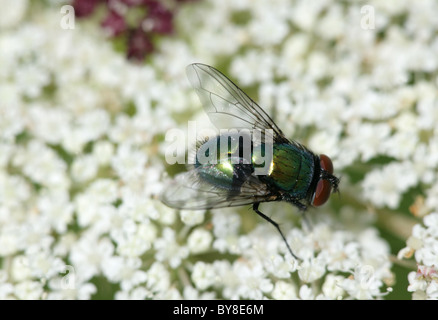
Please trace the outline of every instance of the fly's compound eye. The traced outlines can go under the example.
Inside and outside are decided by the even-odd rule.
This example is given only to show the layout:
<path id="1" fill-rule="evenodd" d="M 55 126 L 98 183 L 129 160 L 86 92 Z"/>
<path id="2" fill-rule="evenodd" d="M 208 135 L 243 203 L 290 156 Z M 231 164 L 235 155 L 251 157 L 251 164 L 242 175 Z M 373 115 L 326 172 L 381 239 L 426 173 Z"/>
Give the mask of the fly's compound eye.
<path id="1" fill-rule="evenodd" d="M 312 204 L 314 206 L 320 206 L 324 204 L 328 199 L 330 195 L 332 187 L 330 182 L 328 180 L 320 179 L 317 184 L 316 190 L 314 196 Z M 331 160 L 327 155 L 321 154 L 320 157 L 320 164 L 322 169 L 326 171 L 330 174 L 333 174 L 333 164 Z"/>
<path id="2" fill-rule="evenodd" d="M 320 162 L 321 168 L 328 172 L 328 173 L 333 174 L 333 164 L 330 158 L 327 156 L 323 154 L 321 154 L 320 157 Z"/>

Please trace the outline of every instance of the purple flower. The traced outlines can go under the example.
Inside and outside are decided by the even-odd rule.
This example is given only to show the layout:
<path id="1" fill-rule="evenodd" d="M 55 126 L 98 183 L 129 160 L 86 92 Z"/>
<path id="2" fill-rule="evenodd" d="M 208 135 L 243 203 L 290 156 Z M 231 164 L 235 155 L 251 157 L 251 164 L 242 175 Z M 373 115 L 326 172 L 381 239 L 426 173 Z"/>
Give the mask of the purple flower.
<path id="1" fill-rule="evenodd" d="M 74 0 L 72 4 L 74 8 L 75 12 L 76 17 L 85 17 L 91 15 L 94 11 L 100 0 Z"/>
<path id="2" fill-rule="evenodd" d="M 124 4 L 129 7 L 140 6 L 142 6 L 148 3 L 151 0 L 117 0 L 120 2 Z"/>
<path id="3" fill-rule="evenodd" d="M 173 32 L 173 22 L 172 24 L 173 17 L 173 13 L 165 7 L 159 2 L 151 0 L 147 2 L 148 12 L 146 17 L 142 23 L 143 28 L 147 31 L 154 32 L 160 34 L 169 34 Z"/>
<path id="4" fill-rule="evenodd" d="M 114 11 L 109 11 L 105 19 L 103 20 L 101 24 L 104 29 L 107 30 L 110 36 L 117 36 L 126 31 L 127 29 L 127 25 L 123 16 Z"/>
<path id="5" fill-rule="evenodd" d="M 148 53 L 152 52 L 154 48 L 149 35 L 145 32 L 144 32 L 141 27 L 131 31 L 128 38 L 128 50 L 127 55 L 128 59 L 135 61 L 142 61 Z"/>
<path id="6" fill-rule="evenodd" d="M 179 5 L 184 3 L 199 0 L 176 0 L 170 1 L 170 9 L 164 5 L 162 1 L 158 0 L 73 0 L 73 4 L 75 11 L 77 17 L 86 17 L 91 15 L 95 12 L 98 5 L 102 4 L 106 14 L 101 22 L 101 26 L 105 29 L 110 37 L 123 37 L 127 43 L 127 57 L 131 60 L 139 61 L 154 50 L 153 40 L 161 35 L 169 35 L 173 33 L 174 29 L 173 21 L 175 10 L 177 10 Z M 136 16 L 129 14 L 133 12 L 142 12 L 145 11 L 145 15 L 134 21 L 127 21 L 126 16 Z"/>

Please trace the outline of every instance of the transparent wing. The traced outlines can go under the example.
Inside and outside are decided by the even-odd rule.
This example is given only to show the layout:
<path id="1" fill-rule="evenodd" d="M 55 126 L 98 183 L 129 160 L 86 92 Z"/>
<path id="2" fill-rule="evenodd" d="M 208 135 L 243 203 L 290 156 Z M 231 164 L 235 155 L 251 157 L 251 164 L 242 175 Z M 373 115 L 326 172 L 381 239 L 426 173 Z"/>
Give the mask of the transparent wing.
<path id="1" fill-rule="evenodd" d="M 200 209 L 207 209 L 227 207 L 240 206 L 250 204 L 257 202 L 275 201 L 277 197 L 269 192 L 266 185 L 259 180 L 256 176 L 250 176 L 238 190 L 223 189 L 206 182 L 199 178 L 198 170 L 195 168 L 189 171 L 179 174 L 164 188 L 164 192 L 161 195 L 161 201 L 165 204 L 170 207 L 181 209 L 189 209 L 193 210 Z"/>
<path id="2" fill-rule="evenodd" d="M 264 132 L 267 129 L 272 129 L 273 133 L 273 140 L 277 142 L 289 142 L 282 132 L 264 110 L 229 79 L 218 70 L 208 65 L 198 63 L 189 65 L 186 70 L 189 80 L 196 91 L 207 114 L 214 125 L 219 129 L 247 129 L 252 130 L 256 128 Z"/>

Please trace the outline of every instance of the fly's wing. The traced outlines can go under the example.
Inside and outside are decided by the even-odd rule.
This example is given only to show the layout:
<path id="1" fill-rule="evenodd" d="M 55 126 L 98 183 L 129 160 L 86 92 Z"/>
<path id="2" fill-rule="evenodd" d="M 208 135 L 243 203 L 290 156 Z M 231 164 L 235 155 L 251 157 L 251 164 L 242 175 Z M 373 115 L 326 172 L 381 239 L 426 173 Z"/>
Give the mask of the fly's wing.
<path id="1" fill-rule="evenodd" d="M 213 124 L 219 129 L 248 129 L 252 131 L 258 128 L 263 134 L 267 134 L 266 129 L 272 129 L 273 142 L 290 142 L 265 111 L 228 78 L 216 69 L 210 66 L 198 63 L 189 65 L 186 70 L 188 78 L 198 95 L 204 108 Z"/>
<path id="2" fill-rule="evenodd" d="M 201 209 L 207 209 L 240 206 L 250 204 L 257 202 L 275 201 L 276 197 L 269 192 L 266 185 L 259 180 L 256 176 L 249 176 L 241 186 L 239 190 L 224 189 L 200 179 L 198 170 L 195 168 L 189 171 L 179 174 L 166 186 L 164 191 L 161 195 L 161 201 L 168 206 L 173 208 L 194 210 Z"/>

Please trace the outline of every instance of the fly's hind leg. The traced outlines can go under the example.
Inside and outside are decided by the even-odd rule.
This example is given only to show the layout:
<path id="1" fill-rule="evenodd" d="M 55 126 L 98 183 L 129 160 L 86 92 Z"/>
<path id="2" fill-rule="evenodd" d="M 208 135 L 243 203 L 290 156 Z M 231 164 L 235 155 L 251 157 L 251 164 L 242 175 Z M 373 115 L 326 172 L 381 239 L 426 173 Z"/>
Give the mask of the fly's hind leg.
<path id="1" fill-rule="evenodd" d="M 288 250 L 293 257 L 298 260 L 302 260 L 296 256 L 293 252 L 288 243 L 277 222 L 274 221 L 270 218 L 264 214 L 258 209 L 260 203 L 258 202 L 253 204 L 253 210 L 261 217 L 270 223 L 277 229 L 285 243 L 288 249 Z"/>

